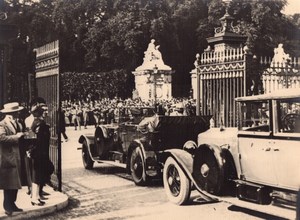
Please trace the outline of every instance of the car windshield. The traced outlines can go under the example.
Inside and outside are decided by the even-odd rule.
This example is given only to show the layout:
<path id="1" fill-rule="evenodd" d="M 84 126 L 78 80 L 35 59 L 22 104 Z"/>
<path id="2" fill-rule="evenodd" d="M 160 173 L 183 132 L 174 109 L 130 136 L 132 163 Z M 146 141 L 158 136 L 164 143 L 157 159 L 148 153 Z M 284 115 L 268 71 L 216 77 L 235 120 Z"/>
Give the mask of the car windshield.
<path id="1" fill-rule="evenodd" d="M 239 130 L 249 131 L 268 132 L 270 129 L 270 123 L 269 116 L 270 118 L 269 111 L 269 105 L 267 101 L 253 101 L 249 102 L 241 102 L 241 118 L 239 126 Z"/>
<path id="2" fill-rule="evenodd" d="M 135 124 L 139 123 L 144 117 L 148 117 L 154 114 L 154 109 L 149 107 L 141 107 L 139 108 L 120 108 L 116 109 L 116 116 L 119 120 L 119 123 L 125 122 L 129 122 Z"/>

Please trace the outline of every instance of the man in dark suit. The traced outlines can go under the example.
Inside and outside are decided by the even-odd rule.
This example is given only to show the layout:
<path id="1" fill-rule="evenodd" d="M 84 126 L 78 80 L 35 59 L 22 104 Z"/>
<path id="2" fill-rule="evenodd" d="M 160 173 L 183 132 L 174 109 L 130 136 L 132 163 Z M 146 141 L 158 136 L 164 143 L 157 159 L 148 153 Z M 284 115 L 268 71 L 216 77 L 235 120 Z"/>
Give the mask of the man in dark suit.
<path id="1" fill-rule="evenodd" d="M 11 216 L 12 212 L 24 211 L 17 207 L 15 203 L 17 196 L 18 189 L 22 188 L 21 181 L 21 164 L 20 160 L 19 139 L 25 134 L 21 130 L 21 126 L 16 119 L 18 118 L 19 111 L 24 109 L 16 102 L 5 104 L 1 112 L 6 115 L 4 119 L 0 122 L 0 189 L 3 189 L 4 193 L 4 197 L 3 206 L 6 214 Z"/>

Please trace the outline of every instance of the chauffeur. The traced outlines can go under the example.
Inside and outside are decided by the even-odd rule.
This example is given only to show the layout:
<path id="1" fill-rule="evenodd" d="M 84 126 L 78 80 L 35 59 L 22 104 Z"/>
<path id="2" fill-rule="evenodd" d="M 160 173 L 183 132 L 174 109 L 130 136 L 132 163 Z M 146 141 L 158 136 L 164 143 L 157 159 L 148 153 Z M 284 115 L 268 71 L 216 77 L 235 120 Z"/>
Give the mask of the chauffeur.
<path id="1" fill-rule="evenodd" d="M 20 128 L 21 126 L 17 120 L 18 115 L 19 111 L 24 109 L 16 102 L 5 104 L 1 112 L 2 113 L 6 114 L 5 118 L 0 122 L 0 189 L 3 189 L 4 193 L 4 197 L 3 206 L 6 214 L 10 215 L 14 212 L 24 211 L 17 207 L 15 203 L 17 196 L 18 189 L 22 188 L 21 183 L 21 166 L 20 161 L 19 140 L 24 134 Z"/>

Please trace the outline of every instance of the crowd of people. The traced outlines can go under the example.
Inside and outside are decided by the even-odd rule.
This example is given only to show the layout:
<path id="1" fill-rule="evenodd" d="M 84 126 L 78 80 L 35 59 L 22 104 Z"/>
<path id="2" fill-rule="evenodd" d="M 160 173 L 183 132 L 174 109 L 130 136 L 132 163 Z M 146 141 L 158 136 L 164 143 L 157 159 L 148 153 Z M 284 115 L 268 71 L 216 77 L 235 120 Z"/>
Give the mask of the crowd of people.
<path id="1" fill-rule="evenodd" d="M 160 100 L 155 103 L 152 101 L 143 101 L 139 99 L 125 99 L 115 98 L 111 99 L 105 98 L 98 100 L 91 100 L 87 99 L 83 101 L 79 100 L 72 101 L 68 100 L 62 101 L 62 110 L 63 114 L 64 122 L 66 126 L 70 125 L 74 126 L 75 130 L 80 129 L 82 125 L 85 129 L 89 125 L 94 125 L 105 124 L 113 122 L 117 122 L 120 113 L 126 115 L 130 118 L 132 117 L 132 112 L 134 109 L 145 108 L 152 108 L 157 114 L 162 115 L 176 116 L 181 115 L 196 115 L 196 105 L 195 100 L 191 99 L 184 98 L 167 100 Z"/>

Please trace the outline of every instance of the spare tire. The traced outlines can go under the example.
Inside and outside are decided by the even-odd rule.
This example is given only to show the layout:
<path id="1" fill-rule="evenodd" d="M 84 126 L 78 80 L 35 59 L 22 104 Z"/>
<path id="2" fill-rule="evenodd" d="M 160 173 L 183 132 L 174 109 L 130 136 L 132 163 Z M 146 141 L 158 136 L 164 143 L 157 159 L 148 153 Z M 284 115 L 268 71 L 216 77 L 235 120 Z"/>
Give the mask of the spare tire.
<path id="1" fill-rule="evenodd" d="M 219 195 L 223 193 L 224 183 L 224 170 L 220 164 L 219 164 L 217 159 L 214 154 L 214 152 L 208 148 L 204 147 L 206 148 L 198 149 L 195 153 L 193 168 L 193 176 L 198 186 L 199 186 L 204 190 L 214 195 Z"/>

